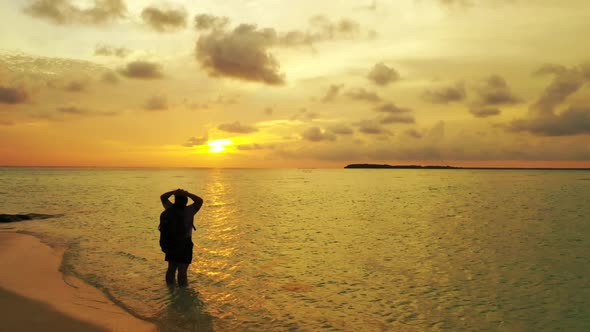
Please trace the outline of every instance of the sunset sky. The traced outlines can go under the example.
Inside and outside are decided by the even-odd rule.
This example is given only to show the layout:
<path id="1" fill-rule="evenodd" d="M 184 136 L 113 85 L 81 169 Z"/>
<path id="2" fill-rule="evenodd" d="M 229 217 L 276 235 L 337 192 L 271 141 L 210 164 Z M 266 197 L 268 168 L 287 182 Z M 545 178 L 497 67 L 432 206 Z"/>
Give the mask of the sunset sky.
<path id="1" fill-rule="evenodd" d="M 590 42 L 590 1 L 584 0 L 326 0 L 228 0 L 154 1 L 132 0 L 14 0 L 0 1 L 0 165 L 77 166 L 238 167 L 342 167 L 348 163 L 437 164 L 465 166 L 590 167 Z"/>

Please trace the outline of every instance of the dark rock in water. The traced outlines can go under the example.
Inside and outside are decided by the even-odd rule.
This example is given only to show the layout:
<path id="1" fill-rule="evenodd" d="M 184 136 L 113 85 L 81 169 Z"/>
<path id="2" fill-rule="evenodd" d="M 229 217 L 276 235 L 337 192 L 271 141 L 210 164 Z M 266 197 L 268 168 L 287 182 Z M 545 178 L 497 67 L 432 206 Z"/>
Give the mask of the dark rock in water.
<path id="1" fill-rule="evenodd" d="M 41 214 L 32 213 L 28 214 L 0 214 L 0 223 L 5 223 L 22 221 L 26 220 L 45 219 L 59 217 L 63 216 L 61 215 L 53 215 Z"/>

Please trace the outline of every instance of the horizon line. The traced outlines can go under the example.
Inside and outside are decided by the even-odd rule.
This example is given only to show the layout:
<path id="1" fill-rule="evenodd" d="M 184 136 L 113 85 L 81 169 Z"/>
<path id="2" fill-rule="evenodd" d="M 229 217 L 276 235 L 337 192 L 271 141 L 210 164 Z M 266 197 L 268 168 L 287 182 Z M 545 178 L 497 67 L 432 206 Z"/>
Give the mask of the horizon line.
<path id="1" fill-rule="evenodd" d="M 590 170 L 590 167 L 507 167 L 485 166 L 465 166 L 439 165 L 406 165 L 368 164 L 348 164 L 341 167 L 210 167 L 188 166 L 90 166 L 86 165 L 82 166 L 60 165 L 0 165 L 0 168 L 51 168 L 88 169 L 250 169 L 254 170 L 273 169 L 363 169 L 382 169 L 391 170 L 400 169 L 439 170 Z M 379 165 L 395 166 L 390 168 L 385 167 L 381 168 L 363 167 L 355 167 L 347 168 L 348 165 Z"/>

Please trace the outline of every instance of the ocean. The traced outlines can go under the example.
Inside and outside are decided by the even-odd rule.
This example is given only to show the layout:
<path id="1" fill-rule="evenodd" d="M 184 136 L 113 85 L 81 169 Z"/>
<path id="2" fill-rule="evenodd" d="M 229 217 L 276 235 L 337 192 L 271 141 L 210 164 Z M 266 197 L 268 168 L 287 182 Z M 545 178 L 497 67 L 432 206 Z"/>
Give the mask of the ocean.
<path id="1" fill-rule="evenodd" d="M 54 218 L 1 224 L 0 229 L 32 233 L 51 245 L 66 248 L 62 271 L 78 277 L 104 291 L 111 299 L 134 315 L 155 322 L 162 331 L 590 331 L 590 171 L 555 170 L 279 169 L 132 169 L 71 168 L 0 168 L 0 214 L 35 213 L 58 215 Z M 205 202 L 195 221 L 193 264 L 189 267 L 189 288 L 169 290 L 164 281 L 166 265 L 159 244 L 160 194 L 179 187 L 200 195 Z"/>

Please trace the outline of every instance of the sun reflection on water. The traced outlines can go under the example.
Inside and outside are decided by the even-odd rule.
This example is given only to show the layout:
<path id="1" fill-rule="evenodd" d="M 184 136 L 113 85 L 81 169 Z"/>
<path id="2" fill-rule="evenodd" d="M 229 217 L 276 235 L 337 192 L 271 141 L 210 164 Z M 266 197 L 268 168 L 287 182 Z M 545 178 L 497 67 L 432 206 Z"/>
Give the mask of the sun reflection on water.
<path id="1" fill-rule="evenodd" d="M 199 234 L 195 252 L 195 264 L 191 264 L 190 269 L 198 278 L 198 283 L 204 284 L 202 293 L 206 302 L 211 303 L 215 316 L 231 319 L 235 315 L 229 308 L 235 307 L 239 299 L 234 289 L 242 283 L 237 273 L 240 267 L 240 259 L 236 258 L 239 253 L 239 247 L 241 232 L 237 222 L 235 202 L 235 189 L 232 185 L 233 181 L 228 181 L 227 174 L 220 171 L 212 171 L 207 179 L 203 195 L 205 202 L 200 221 L 203 228 Z"/>

